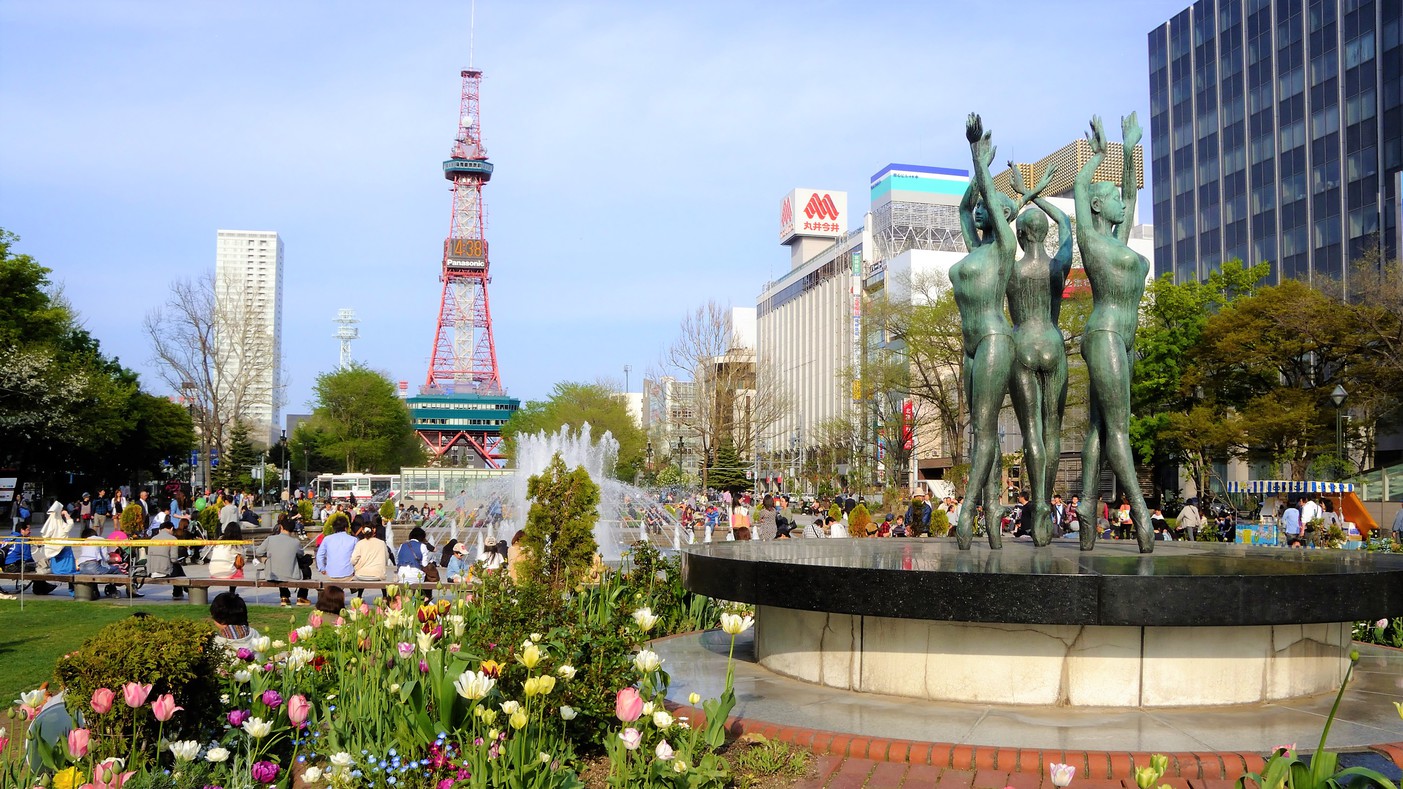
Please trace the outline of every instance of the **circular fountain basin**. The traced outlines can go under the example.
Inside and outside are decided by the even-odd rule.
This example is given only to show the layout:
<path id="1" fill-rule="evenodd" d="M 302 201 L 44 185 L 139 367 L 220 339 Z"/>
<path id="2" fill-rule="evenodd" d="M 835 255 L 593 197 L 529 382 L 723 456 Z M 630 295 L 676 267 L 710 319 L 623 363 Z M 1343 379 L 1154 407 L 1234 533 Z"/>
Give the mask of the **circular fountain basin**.
<path id="1" fill-rule="evenodd" d="M 759 662 L 774 672 L 832 687 L 945 701 L 1039 705 L 1165 707 L 1257 703 L 1334 691 L 1347 668 L 1352 622 L 1403 613 L 1403 556 L 1349 551 L 1307 551 L 1202 543 L 1157 543 L 1155 553 L 1141 556 L 1133 543 L 1104 543 L 1084 554 L 1073 541 L 1041 548 L 1014 542 L 998 552 L 979 545 L 967 552 L 942 539 L 868 539 L 722 543 L 690 547 L 683 556 L 684 585 L 693 592 L 757 605 L 756 651 Z"/>

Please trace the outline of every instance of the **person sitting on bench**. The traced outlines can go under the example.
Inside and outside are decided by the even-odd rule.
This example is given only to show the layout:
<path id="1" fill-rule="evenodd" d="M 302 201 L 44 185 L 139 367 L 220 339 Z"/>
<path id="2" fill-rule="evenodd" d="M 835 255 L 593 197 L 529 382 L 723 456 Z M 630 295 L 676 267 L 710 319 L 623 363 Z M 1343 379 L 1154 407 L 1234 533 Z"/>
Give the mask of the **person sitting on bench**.
<path id="1" fill-rule="evenodd" d="M 107 564 L 104 557 L 105 551 L 104 546 L 94 543 L 102 540 L 90 526 L 82 530 L 80 537 L 87 542 L 79 548 L 76 559 L 77 563 L 77 574 L 84 575 L 124 575 L 123 569 Z M 105 588 L 105 593 L 109 598 L 118 596 L 117 585 L 109 583 Z M 132 597 L 140 597 L 140 593 L 130 592 Z"/>

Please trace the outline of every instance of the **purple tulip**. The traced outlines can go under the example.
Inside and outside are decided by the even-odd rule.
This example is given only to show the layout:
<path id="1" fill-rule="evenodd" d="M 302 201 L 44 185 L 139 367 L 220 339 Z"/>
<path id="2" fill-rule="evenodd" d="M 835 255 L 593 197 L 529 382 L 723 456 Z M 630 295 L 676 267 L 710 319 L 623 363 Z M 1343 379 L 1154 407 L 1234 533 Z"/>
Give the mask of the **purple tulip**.
<path id="1" fill-rule="evenodd" d="M 275 690 L 269 689 L 264 691 L 261 697 L 262 704 L 275 709 L 281 706 L 283 702 L 281 695 Z"/>
<path id="2" fill-rule="evenodd" d="M 260 761 L 253 764 L 251 768 L 251 775 L 255 782 L 266 784 L 275 781 L 280 771 L 280 767 L 275 763 L 268 761 Z"/>
<path id="3" fill-rule="evenodd" d="M 407 642 L 401 642 L 397 644 L 397 649 L 400 656 L 406 658 L 412 655 L 414 650 L 414 645 Z"/>
<path id="4" fill-rule="evenodd" d="M 247 720 L 252 716 L 249 711 L 236 709 L 229 712 L 226 717 L 230 726 L 234 728 L 239 728 Z"/>
<path id="5" fill-rule="evenodd" d="M 426 661 L 421 660 L 419 663 L 419 669 L 421 673 L 428 673 L 429 669 L 429 666 Z"/>
<path id="6" fill-rule="evenodd" d="M 237 650 L 237 659 L 245 661 L 251 661 L 254 656 L 254 652 L 246 647 L 242 647 Z"/>

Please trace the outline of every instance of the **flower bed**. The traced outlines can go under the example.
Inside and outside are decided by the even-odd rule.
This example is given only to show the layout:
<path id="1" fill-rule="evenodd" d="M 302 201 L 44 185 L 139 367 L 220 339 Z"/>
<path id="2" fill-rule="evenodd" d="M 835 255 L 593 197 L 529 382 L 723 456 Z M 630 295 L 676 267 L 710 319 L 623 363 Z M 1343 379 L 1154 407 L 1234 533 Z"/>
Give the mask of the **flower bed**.
<path id="1" fill-rule="evenodd" d="M 640 645 L 706 614 L 714 627 L 719 607 L 678 595 L 674 568 L 655 557 L 567 595 L 493 576 L 470 592 L 442 590 L 434 600 L 392 589 L 375 601 L 352 598 L 338 616 L 313 611 L 302 623 L 290 616 L 286 632 L 262 635 L 228 651 L 214 643 L 214 629 L 194 622 L 175 629 L 150 617 L 117 622 L 60 662 L 55 675 L 65 692 L 61 704 L 75 721 L 64 736 L 30 738 L 31 760 L 0 765 L 0 782 L 7 786 L 100 787 L 430 787 L 566 787 L 582 785 L 576 774 L 584 759 L 607 754 L 611 784 L 619 786 L 723 786 L 729 781 L 728 766 L 718 755 L 733 694 L 705 702 L 708 725 L 695 730 L 663 708 L 668 676 L 656 654 Z M 43 688 L 22 697 L 19 713 L 30 719 L 55 700 Z M 727 614 L 722 625 L 738 634 L 750 619 Z"/>

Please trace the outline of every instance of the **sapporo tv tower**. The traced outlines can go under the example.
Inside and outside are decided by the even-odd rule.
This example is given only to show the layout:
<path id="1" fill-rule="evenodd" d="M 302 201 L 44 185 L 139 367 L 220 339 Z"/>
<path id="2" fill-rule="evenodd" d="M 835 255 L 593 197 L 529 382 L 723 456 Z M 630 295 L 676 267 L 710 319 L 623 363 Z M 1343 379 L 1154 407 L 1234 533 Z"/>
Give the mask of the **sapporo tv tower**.
<path id="1" fill-rule="evenodd" d="M 503 463 L 501 427 L 519 407 L 519 400 L 507 397 L 502 387 L 494 341 L 487 287 L 491 280 L 483 189 L 494 171 L 482 143 L 480 107 L 481 70 L 470 68 L 461 72 L 462 84 L 458 129 L 449 159 L 443 162 L 443 174 L 452 184 L 452 213 L 448 237 L 444 240 L 441 273 L 442 291 L 434 342 L 425 384 L 419 396 L 408 398 L 415 429 L 440 464 L 500 468 Z"/>

